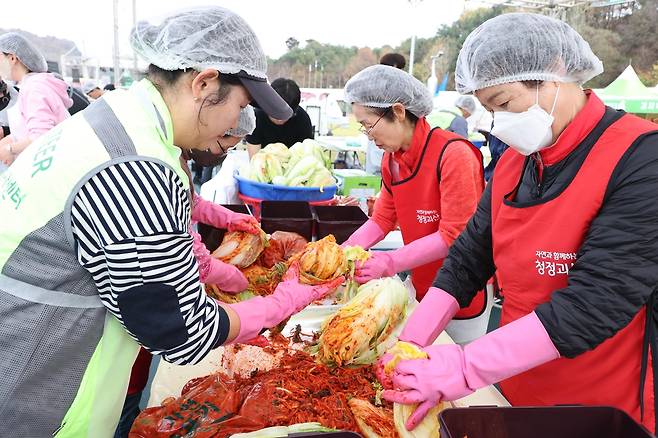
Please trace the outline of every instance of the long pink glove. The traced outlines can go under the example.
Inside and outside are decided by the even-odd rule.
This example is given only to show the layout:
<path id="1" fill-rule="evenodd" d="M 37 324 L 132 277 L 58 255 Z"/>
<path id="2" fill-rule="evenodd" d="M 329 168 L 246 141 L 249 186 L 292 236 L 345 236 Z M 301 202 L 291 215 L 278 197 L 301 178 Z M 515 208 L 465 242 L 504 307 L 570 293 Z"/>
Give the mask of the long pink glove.
<path id="1" fill-rule="evenodd" d="M 302 285 L 298 282 L 299 274 L 297 264 L 293 264 L 286 273 L 283 280 L 276 288 L 273 294 L 265 297 L 256 297 L 239 303 L 227 305 L 238 314 L 240 321 L 240 328 L 238 336 L 232 341 L 238 343 L 250 340 L 257 336 L 263 328 L 272 328 L 290 316 L 300 311 L 314 301 L 320 299 L 338 287 L 345 280 L 342 276 L 328 283 L 315 286 Z"/>
<path id="2" fill-rule="evenodd" d="M 359 246 L 366 250 L 383 239 L 387 235 L 373 219 L 369 219 L 346 240 L 340 247 L 355 246 Z"/>
<path id="3" fill-rule="evenodd" d="M 430 346 L 439 335 L 445 328 L 459 310 L 460 306 L 453 296 L 441 289 L 432 287 L 411 314 L 398 339 L 422 347 Z M 379 360 L 375 366 L 375 373 L 385 389 L 392 389 L 392 382 L 390 377 L 384 373 L 384 366 L 392 359 L 392 355 L 386 353 Z"/>
<path id="4" fill-rule="evenodd" d="M 533 312 L 488 334 L 463 347 L 456 345 L 435 345 L 422 349 L 429 355 L 428 359 L 400 361 L 396 367 L 392 379 L 396 390 L 385 390 L 382 397 L 392 402 L 406 404 L 420 404 L 407 421 L 406 428 L 410 431 L 420 423 L 430 409 L 441 401 L 452 401 L 470 394 L 478 389 L 516 375 L 560 357 L 560 355 L 536 314 Z"/>
<path id="5" fill-rule="evenodd" d="M 200 235 L 189 227 L 189 232 L 193 239 L 193 252 L 198 264 L 200 281 L 203 283 L 217 284 L 222 291 L 232 293 L 238 293 L 244 291 L 248 285 L 248 281 L 239 269 L 232 265 L 223 262 L 212 257 L 206 246 L 202 243 Z"/>
<path id="6" fill-rule="evenodd" d="M 445 258 L 448 253 L 448 246 L 439 231 L 418 239 L 398 249 L 391 251 L 377 251 L 356 270 L 355 280 L 361 284 L 377 278 L 392 276 L 400 272 L 411 269 Z"/>
<path id="7" fill-rule="evenodd" d="M 254 234 L 258 234 L 258 221 L 252 216 L 234 212 L 218 204 L 205 200 L 198 195 L 194 195 L 194 199 L 191 218 L 192 220 L 230 231 L 242 231 Z"/>

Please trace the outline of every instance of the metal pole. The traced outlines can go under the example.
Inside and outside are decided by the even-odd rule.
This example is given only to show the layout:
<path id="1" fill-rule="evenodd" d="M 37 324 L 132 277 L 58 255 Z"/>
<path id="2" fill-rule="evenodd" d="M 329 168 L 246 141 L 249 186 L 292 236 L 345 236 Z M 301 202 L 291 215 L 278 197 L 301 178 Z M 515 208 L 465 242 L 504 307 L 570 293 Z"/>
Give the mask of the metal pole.
<path id="1" fill-rule="evenodd" d="M 409 74 L 413 74 L 414 57 L 415 51 L 415 44 L 416 38 L 415 34 L 413 34 L 411 40 L 411 44 L 409 60 Z"/>
<path id="2" fill-rule="evenodd" d="M 414 59 L 415 51 L 416 36 L 414 32 L 411 38 L 411 43 L 409 61 L 409 74 L 413 74 Z M 410 4 L 411 14 L 411 19 L 414 20 L 416 15 L 416 6 L 423 0 L 407 0 Z"/>
<path id="3" fill-rule="evenodd" d="M 114 74 L 114 80 L 115 86 L 118 86 L 120 82 L 120 74 L 119 43 L 118 28 L 119 30 L 118 17 L 118 0 L 113 0 L 113 17 L 114 23 L 113 27 L 114 37 L 113 58 Z"/>

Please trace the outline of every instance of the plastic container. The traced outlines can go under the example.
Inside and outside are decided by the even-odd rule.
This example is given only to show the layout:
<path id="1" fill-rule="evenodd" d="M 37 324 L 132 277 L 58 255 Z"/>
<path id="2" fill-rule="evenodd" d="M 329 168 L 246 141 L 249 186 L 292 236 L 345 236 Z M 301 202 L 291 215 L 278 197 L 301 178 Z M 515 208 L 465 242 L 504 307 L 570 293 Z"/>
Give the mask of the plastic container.
<path id="1" fill-rule="evenodd" d="M 316 232 L 318 240 L 332 233 L 336 239 L 337 243 L 341 244 L 349 238 L 351 234 L 355 231 L 368 220 L 368 216 L 358 206 L 313 206 L 317 225 Z"/>
<path id="2" fill-rule="evenodd" d="M 226 232 L 226 230 L 213 227 L 213 226 L 199 222 L 197 225 L 198 231 L 205 246 L 211 252 L 218 248 L 221 243 Z M 245 205 L 239 204 L 223 205 L 223 206 L 237 213 L 249 214 L 249 211 Z"/>
<path id="3" fill-rule="evenodd" d="M 554 407 L 475 407 L 446 409 L 439 414 L 441 438 L 519 438 L 648 438 L 653 436 L 626 413 L 613 407 L 558 406 Z"/>
<path id="4" fill-rule="evenodd" d="M 249 197 L 241 194 L 239 194 L 238 197 L 244 204 L 248 206 L 252 215 L 258 220 L 260 221 L 260 214 L 261 204 L 263 200 Z M 334 198 L 326 200 L 320 201 L 309 201 L 308 204 L 312 206 L 317 205 L 332 205 L 336 202 Z"/>
<path id="5" fill-rule="evenodd" d="M 277 231 L 285 231 L 294 232 L 299 234 L 309 241 L 311 241 L 313 236 L 313 228 L 314 222 L 312 212 L 308 202 L 304 201 L 273 201 L 263 200 L 261 203 L 260 217 L 261 227 L 266 233 L 271 234 Z"/>
<path id="6" fill-rule="evenodd" d="M 264 200 L 293 201 L 317 201 L 334 199 L 337 189 L 337 185 L 327 186 L 322 188 L 314 187 L 292 187 L 261 183 L 254 181 L 236 175 L 234 176 L 238 183 L 238 188 L 240 193 L 249 197 Z"/>
<path id="7" fill-rule="evenodd" d="M 381 190 L 381 176 L 367 174 L 366 172 L 358 169 L 340 169 L 334 171 L 339 182 L 339 194 L 347 196 L 352 196 L 358 198 L 366 198 L 375 196 Z"/>

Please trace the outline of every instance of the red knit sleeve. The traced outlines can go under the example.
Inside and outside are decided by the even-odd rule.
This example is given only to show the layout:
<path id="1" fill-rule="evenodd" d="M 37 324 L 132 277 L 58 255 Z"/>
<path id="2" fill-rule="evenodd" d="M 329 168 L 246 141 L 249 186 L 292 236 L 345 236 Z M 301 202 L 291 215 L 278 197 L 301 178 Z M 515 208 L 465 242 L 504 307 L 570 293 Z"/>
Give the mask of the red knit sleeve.
<path id="1" fill-rule="evenodd" d="M 475 211 L 479 200 L 484 190 L 484 184 L 481 158 L 476 155 L 468 144 L 461 142 L 452 142 L 446 149 L 440 164 L 441 178 L 440 186 L 441 200 L 441 218 L 439 229 L 446 242 L 450 245 L 464 229 L 468 221 Z"/>
<path id="2" fill-rule="evenodd" d="M 397 221 L 397 217 L 392 194 L 387 190 L 385 186 L 382 186 L 380 194 L 375 203 L 372 218 L 386 234 L 396 228 Z"/>

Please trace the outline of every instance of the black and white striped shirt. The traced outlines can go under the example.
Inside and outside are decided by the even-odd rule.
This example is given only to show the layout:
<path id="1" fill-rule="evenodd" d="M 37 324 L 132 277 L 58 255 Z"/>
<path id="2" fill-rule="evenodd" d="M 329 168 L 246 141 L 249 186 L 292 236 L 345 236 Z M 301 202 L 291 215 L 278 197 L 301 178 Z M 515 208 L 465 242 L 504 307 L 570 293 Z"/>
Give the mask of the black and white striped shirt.
<path id="1" fill-rule="evenodd" d="M 223 309 L 203 292 L 200 284 L 197 264 L 192 251 L 192 238 L 188 233 L 190 206 L 188 194 L 176 173 L 161 164 L 144 161 L 132 161 L 113 165 L 101 171 L 84 184 L 75 199 L 72 208 L 72 225 L 79 263 L 92 274 L 102 301 L 106 308 L 121 321 L 134 338 L 154 354 L 161 354 L 166 361 L 178 364 L 198 363 L 214 347 L 224 342 L 228 334 L 228 317 Z M 147 287 L 151 284 L 173 287 L 171 297 L 175 303 L 162 304 L 158 298 L 148 303 L 140 303 L 140 310 L 145 305 L 153 311 L 143 319 L 124 321 L 118 300 L 119 295 L 132 289 L 131 297 L 139 287 Z M 174 346 L 165 339 L 152 341 L 153 335 L 188 340 Z M 163 349 L 157 345 L 170 345 Z"/>

